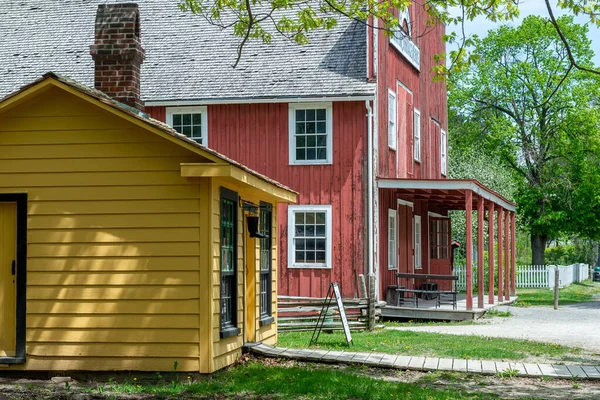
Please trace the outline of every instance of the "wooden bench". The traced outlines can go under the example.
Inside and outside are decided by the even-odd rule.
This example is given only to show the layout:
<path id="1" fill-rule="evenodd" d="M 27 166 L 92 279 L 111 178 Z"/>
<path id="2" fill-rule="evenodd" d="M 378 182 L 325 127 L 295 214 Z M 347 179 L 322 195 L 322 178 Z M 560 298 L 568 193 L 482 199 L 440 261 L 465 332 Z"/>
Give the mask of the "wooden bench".
<path id="1" fill-rule="evenodd" d="M 459 277 L 452 275 L 428 274 L 395 273 L 398 283 L 395 290 L 398 292 L 397 301 L 397 306 L 405 302 L 412 302 L 418 309 L 418 301 L 421 296 L 425 299 L 432 300 L 436 300 L 436 308 L 438 308 L 444 303 L 452 304 L 455 311 L 457 304 L 457 291 L 453 290 L 446 290 L 438 289 L 438 281 L 456 281 Z M 417 285 L 415 284 L 415 280 L 421 281 L 421 289 L 417 289 Z M 412 296 L 405 296 L 405 294 L 412 294 Z M 404 285 L 402 281 L 405 280 Z"/>

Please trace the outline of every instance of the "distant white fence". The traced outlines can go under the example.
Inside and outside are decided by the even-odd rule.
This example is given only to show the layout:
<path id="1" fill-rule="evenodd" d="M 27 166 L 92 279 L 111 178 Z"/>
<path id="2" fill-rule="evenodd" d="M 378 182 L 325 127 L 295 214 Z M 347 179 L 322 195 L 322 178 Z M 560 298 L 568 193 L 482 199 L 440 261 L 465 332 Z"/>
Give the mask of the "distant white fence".
<path id="1" fill-rule="evenodd" d="M 559 271 L 559 287 L 562 288 L 570 285 L 590 278 L 590 269 L 588 264 L 577 263 L 566 266 L 544 265 L 527 265 L 517 266 L 516 277 L 516 288 L 540 288 L 553 289 L 555 280 L 555 271 L 557 266 Z M 465 266 L 454 266 L 454 274 L 459 278 L 455 285 L 458 290 L 466 290 L 466 270 Z M 477 278 L 477 264 L 473 264 L 473 284 L 475 288 Z"/>

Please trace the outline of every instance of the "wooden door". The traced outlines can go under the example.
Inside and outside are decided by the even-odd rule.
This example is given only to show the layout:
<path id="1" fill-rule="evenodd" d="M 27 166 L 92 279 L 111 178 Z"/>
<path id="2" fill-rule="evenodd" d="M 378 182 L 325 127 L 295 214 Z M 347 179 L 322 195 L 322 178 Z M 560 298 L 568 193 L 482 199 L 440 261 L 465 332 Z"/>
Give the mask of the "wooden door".
<path id="1" fill-rule="evenodd" d="M 17 208 L 16 203 L 8 202 L 0 202 L 0 357 L 11 357 L 15 356 L 16 348 L 16 260 Z"/>
<path id="2" fill-rule="evenodd" d="M 429 247 L 430 273 L 435 274 L 448 275 L 452 274 L 450 255 L 451 249 L 450 245 L 451 241 L 451 226 L 449 218 L 439 217 L 429 217 Z M 445 290 L 451 290 L 451 281 L 440 281 L 440 289 Z"/>
<path id="3" fill-rule="evenodd" d="M 257 282 L 256 278 L 257 272 L 256 264 L 257 256 L 257 247 L 258 239 L 252 238 L 250 235 L 244 224 L 244 231 L 246 247 L 245 262 L 245 272 L 246 276 L 245 281 L 245 292 L 246 302 L 244 312 L 244 342 L 256 342 L 256 310 L 257 306 L 256 301 L 256 288 Z"/>

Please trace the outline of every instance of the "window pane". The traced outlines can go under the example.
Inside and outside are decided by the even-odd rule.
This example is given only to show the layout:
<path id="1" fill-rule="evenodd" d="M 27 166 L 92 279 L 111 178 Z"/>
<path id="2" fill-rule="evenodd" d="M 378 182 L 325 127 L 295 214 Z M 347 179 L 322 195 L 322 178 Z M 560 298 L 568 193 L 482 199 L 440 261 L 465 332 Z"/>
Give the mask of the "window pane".
<path id="1" fill-rule="evenodd" d="M 202 121 L 201 114 L 198 113 L 194 113 L 192 117 L 192 123 L 195 125 L 201 125 Z"/>
<path id="2" fill-rule="evenodd" d="M 315 220 L 317 224 L 325 224 L 326 218 L 325 219 L 326 213 L 324 212 L 319 212 L 315 213 L 316 220 Z"/>
<path id="3" fill-rule="evenodd" d="M 325 235 L 325 225 L 317 225 L 316 228 L 316 236 L 319 237 L 324 237 Z"/>
<path id="4" fill-rule="evenodd" d="M 315 250 L 316 240 L 314 239 L 306 239 L 306 249 L 309 250 Z"/>
<path id="5" fill-rule="evenodd" d="M 314 237 L 315 235 L 315 226 L 313 225 L 307 225 L 306 228 L 305 233 L 306 237 Z"/>
<path id="6" fill-rule="evenodd" d="M 296 123 L 296 134 L 304 134 L 305 132 L 305 123 L 303 122 L 299 122 L 301 123 Z"/>
<path id="7" fill-rule="evenodd" d="M 317 120 L 322 121 L 326 120 L 326 109 L 318 109 L 317 112 Z"/>
<path id="8" fill-rule="evenodd" d="M 327 156 L 326 153 L 326 149 L 319 148 L 318 150 L 317 148 L 317 159 L 320 160 L 326 160 Z"/>
<path id="9" fill-rule="evenodd" d="M 190 125 L 191 123 L 191 114 L 183 114 L 183 124 L 186 125 Z"/>
<path id="10" fill-rule="evenodd" d="M 182 118 L 181 114 L 173 114 L 172 119 L 173 117 L 173 125 L 181 125 Z"/>
<path id="11" fill-rule="evenodd" d="M 299 149 L 297 150 L 296 151 L 296 159 L 299 160 L 306 160 L 306 151 L 303 149 Z"/>
<path id="12" fill-rule="evenodd" d="M 304 136 L 299 136 L 296 138 L 296 142 L 297 148 L 302 148 L 306 147 L 306 137 Z"/>
<path id="13" fill-rule="evenodd" d="M 308 212 L 304 215 L 306 215 L 306 224 L 314 224 L 315 222 L 315 213 L 313 212 Z"/>
<path id="14" fill-rule="evenodd" d="M 314 263 L 315 261 L 315 252 L 313 251 L 307 251 L 306 254 L 306 262 L 309 263 Z"/>
<path id="15" fill-rule="evenodd" d="M 196 138 L 201 138 L 202 136 L 202 131 L 201 126 L 194 126 L 193 129 L 193 137 Z"/>
<path id="16" fill-rule="evenodd" d="M 325 255 L 326 254 L 325 251 L 317 251 L 315 261 L 318 263 L 324 263 L 326 262 Z"/>
<path id="17" fill-rule="evenodd" d="M 306 133 L 307 133 L 311 134 L 316 133 L 316 123 L 314 122 L 306 122 Z"/>
<path id="18" fill-rule="evenodd" d="M 306 141 L 307 147 L 315 147 L 316 145 L 316 137 L 311 135 L 306 137 Z"/>
<path id="19" fill-rule="evenodd" d="M 298 237 L 304 237 L 305 233 L 304 225 L 296 225 L 295 230 L 295 236 Z"/>
<path id="20" fill-rule="evenodd" d="M 304 121 L 305 119 L 305 110 L 296 110 L 296 121 Z"/>
<path id="21" fill-rule="evenodd" d="M 295 254 L 295 261 L 301 263 L 305 262 L 304 251 L 296 251 Z"/>
<path id="22" fill-rule="evenodd" d="M 314 121 L 316 116 L 316 113 L 314 109 L 309 109 L 311 110 L 306 110 L 306 120 L 309 121 Z"/>
<path id="23" fill-rule="evenodd" d="M 319 135 L 315 138 L 317 138 L 316 142 L 318 147 L 325 147 L 327 142 L 327 136 L 325 135 Z"/>
<path id="24" fill-rule="evenodd" d="M 305 248 L 305 239 L 296 239 L 295 242 L 296 246 L 296 250 L 304 250 Z"/>
<path id="25" fill-rule="evenodd" d="M 314 149 L 307 149 L 306 152 L 306 159 L 309 160 L 313 160 L 317 159 L 316 156 L 316 149 L 312 148 Z"/>
<path id="26" fill-rule="evenodd" d="M 295 223 L 298 224 L 304 224 L 304 218 L 305 214 L 301 212 L 296 212 L 295 215 Z"/>
<path id="27" fill-rule="evenodd" d="M 316 239 L 315 242 L 315 246 L 317 250 L 325 251 L 326 249 L 326 239 Z"/>
<path id="28" fill-rule="evenodd" d="M 182 130 L 181 134 L 182 133 L 186 136 L 190 137 L 191 135 L 191 127 L 189 126 L 183 126 Z"/>
<path id="29" fill-rule="evenodd" d="M 317 133 L 326 133 L 326 122 L 317 122 Z"/>

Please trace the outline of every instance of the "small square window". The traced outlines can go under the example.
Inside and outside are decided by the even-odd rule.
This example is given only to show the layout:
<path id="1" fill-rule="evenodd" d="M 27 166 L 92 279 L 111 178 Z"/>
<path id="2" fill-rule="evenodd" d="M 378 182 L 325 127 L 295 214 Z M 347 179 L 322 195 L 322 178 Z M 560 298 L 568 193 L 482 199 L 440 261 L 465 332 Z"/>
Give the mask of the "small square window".
<path id="1" fill-rule="evenodd" d="M 208 146 L 208 139 L 207 135 L 208 131 L 207 126 L 207 107 L 170 107 L 166 109 L 166 122 L 179 133 L 203 145 Z"/>
<path id="2" fill-rule="evenodd" d="M 330 164 L 332 156 L 332 109 L 330 103 L 318 104 L 296 104 L 290 105 L 290 134 L 289 138 L 290 148 L 290 164 Z"/>
<path id="3" fill-rule="evenodd" d="M 289 255 L 288 266 L 291 268 L 331 268 L 331 246 L 332 240 L 331 209 L 330 205 L 321 205 L 317 206 L 289 206 L 288 209 L 288 237 Z"/>

